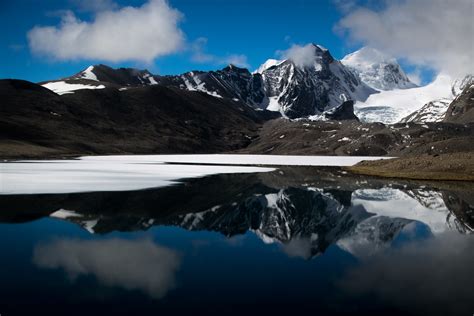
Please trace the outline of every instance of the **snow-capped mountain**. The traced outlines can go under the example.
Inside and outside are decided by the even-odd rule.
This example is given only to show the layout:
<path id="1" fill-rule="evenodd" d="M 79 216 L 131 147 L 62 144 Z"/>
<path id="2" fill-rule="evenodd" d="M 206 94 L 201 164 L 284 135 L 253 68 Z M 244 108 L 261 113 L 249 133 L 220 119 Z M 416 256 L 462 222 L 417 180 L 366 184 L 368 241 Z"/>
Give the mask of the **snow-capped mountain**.
<path id="1" fill-rule="evenodd" d="M 259 66 L 259 68 L 253 72 L 253 74 L 258 73 L 262 74 L 263 72 L 264 71 L 274 66 L 276 66 L 280 64 L 286 60 L 284 60 L 268 59 L 266 62 Z"/>
<path id="2" fill-rule="evenodd" d="M 147 70 L 140 70 L 132 68 L 122 68 L 114 69 L 108 66 L 101 64 L 97 65 L 91 65 L 84 70 L 71 77 L 65 79 L 67 80 L 76 79 L 85 79 L 114 84 L 122 86 L 147 85 L 157 84 L 155 77 Z"/>
<path id="3" fill-rule="evenodd" d="M 312 44 L 313 54 L 312 60 L 307 61 L 301 65 L 289 59 L 269 67 L 261 72 L 266 99 L 264 107 L 270 110 L 279 111 L 284 115 L 291 118 L 295 118 L 317 114 L 336 107 L 346 100 L 364 100 L 375 91 L 363 83 L 348 69 L 339 61 L 334 59 L 328 50 L 321 46 Z"/>
<path id="4" fill-rule="evenodd" d="M 402 69 L 395 58 L 389 56 L 373 48 L 368 47 L 364 47 L 359 50 L 345 56 L 341 61 L 344 65 L 354 71 L 359 77 L 362 82 L 375 89 L 380 90 L 407 89 L 416 87 L 416 84 L 412 83 Z"/>
<path id="5" fill-rule="evenodd" d="M 398 89 L 383 91 L 378 92 L 380 93 L 370 95 L 365 101 L 357 101 L 354 106 L 355 113 L 361 121 L 368 122 L 381 122 L 387 124 L 392 124 L 398 122 L 415 111 L 419 110 L 426 104 L 434 100 L 447 99 L 453 99 L 452 90 L 452 84 L 453 80 L 450 76 L 443 74 L 439 74 L 434 81 L 427 85 L 408 89 Z"/>
<path id="6" fill-rule="evenodd" d="M 231 65 L 217 71 L 192 71 L 178 75 L 160 76 L 151 74 L 149 71 L 130 68 L 120 68 L 116 69 L 103 65 L 90 66 L 73 76 L 59 80 L 41 83 L 45 87 L 60 94 L 70 93 L 82 89 L 101 89 L 107 87 L 112 87 L 123 90 L 138 86 L 159 85 L 193 91 L 199 91 L 215 97 L 243 103 L 258 110 L 265 109 L 281 113 L 283 117 L 294 118 L 309 117 L 315 120 L 328 119 L 326 113 L 339 107 L 343 102 L 351 100 L 355 102 L 353 110 L 360 120 L 370 122 L 395 123 L 401 121 L 442 121 L 449 103 L 469 80 L 465 78 L 452 84 L 452 79 L 444 75 L 439 75 L 434 82 L 423 87 L 416 87 L 408 78 L 396 60 L 376 50 L 367 47 L 348 55 L 341 61 L 336 60 L 327 49 L 319 45 L 309 44 L 304 48 L 311 50 L 303 64 L 290 58 L 285 60 L 269 59 L 252 73 L 247 69 Z"/>
<path id="7" fill-rule="evenodd" d="M 90 89 L 103 89 L 109 86 L 126 89 L 125 87 L 134 86 L 152 85 L 157 84 L 155 78 L 157 77 L 153 75 L 147 70 L 140 70 L 132 68 L 122 68 L 114 69 L 105 65 L 99 64 L 101 65 L 92 65 L 72 76 L 58 80 L 44 82 L 40 83 L 42 86 L 51 90 L 58 94 L 70 94 L 77 90 Z"/>
<path id="8" fill-rule="evenodd" d="M 409 115 L 401 119 L 400 122 L 404 123 L 409 122 L 416 122 L 420 123 L 427 122 L 440 122 L 444 120 L 449 107 L 451 103 L 459 97 L 467 87 L 474 85 L 474 75 L 467 75 L 462 78 L 454 80 L 451 85 L 451 92 L 449 97 L 445 98 L 436 99 L 427 103 L 423 105 L 420 109 L 413 112 Z"/>
<path id="9" fill-rule="evenodd" d="M 375 91 L 363 83 L 349 70 L 340 62 L 332 57 L 329 51 L 321 46 L 312 44 L 313 54 L 312 59 L 304 65 L 300 65 L 291 60 L 268 60 L 253 73 L 245 69 L 230 65 L 222 70 L 205 72 L 195 71 L 176 76 L 164 76 L 157 79 L 158 83 L 167 86 L 174 86 L 183 89 L 201 91 L 217 97 L 231 98 L 257 108 L 279 111 L 282 115 L 293 118 L 319 114 L 326 110 L 334 108 L 347 100 L 364 100 Z"/>
<path id="10" fill-rule="evenodd" d="M 401 119 L 399 123 L 416 122 L 420 123 L 425 122 L 439 122 L 443 121 L 448 107 L 452 100 L 448 98 L 444 98 L 432 101 L 431 101 L 422 106 L 420 109 Z"/>

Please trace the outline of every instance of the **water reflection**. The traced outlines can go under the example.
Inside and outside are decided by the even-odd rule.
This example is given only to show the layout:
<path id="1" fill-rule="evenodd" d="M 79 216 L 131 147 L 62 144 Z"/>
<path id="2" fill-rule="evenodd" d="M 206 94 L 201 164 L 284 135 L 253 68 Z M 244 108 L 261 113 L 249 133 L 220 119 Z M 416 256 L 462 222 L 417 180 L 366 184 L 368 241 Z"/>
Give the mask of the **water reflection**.
<path id="1" fill-rule="evenodd" d="M 473 264 L 474 242 L 471 234 L 474 221 L 473 184 L 431 183 L 374 179 L 348 174 L 339 169 L 285 168 L 274 172 L 255 174 L 231 174 L 189 179 L 180 185 L 138 191 L 0 196 L 0 223 L 33 223 L 38 219 L 48 218 L 51 222 L 67 224 L 67 229 L 59 233 L 48 226 L 40 240 L 31 237 L 34 264 L 42 272 L 64 270 L 77 286 L 87 276 L 93 276 L 102 285 L 128 290 L 138 290 L 157 304 L 174 309 L 222 307 L 235 304 L 245 311 L 259 304 L 265 305 L 267 312 L 314 308 L 313 303 L 318 302 L 318 310 L 323 314 L 343 313 L 386 314 L 408 313 L 453 314 L 466 312 L 474 300 L 469 290 L 473 280 L 467 269 Z M 79 237 L 71 237 L 72 226 L 83 234 Z M 154 310 L 145 303 L 144 311 Z"/>
<path id="2" fill-rule="evenodd" d="M 171 289 L 175 286 L 175 274 L 180 265 L 181 259 L 177 251 L 158 245 L 149 239 L 137 240 L 116 239 L 96 240 L 61 239 L 37 245 L 34 250 L 33 261 L 39 268 L 55 269 L 60 268 L 64 270 L 73 281 L 81 275 L 93 275 L 103 284 L 109 286 L 116 286 L 131 290 L 140 290 L 154 298 L 161 298 Z"/>
<path id="3" fill-rule="evenodd" d="M 474 276 L 471 271 L 474 264 L 474 236 L 463 236 L 453 232 L 446 232 L 435 237 L 412 242 L 399 247 L 393 248 L 364 259 L 355 268 L 349 269 L 339 282 L 342 289 L 351 295 L 362 296 L 369 294 L 375 295 L 377 299 L 387 304 L 396 306 L 407 313 L 423 313 L 431 315 L 467 315 L 472 313 L 473 299 L 472 284 L 474 284 Z"/>

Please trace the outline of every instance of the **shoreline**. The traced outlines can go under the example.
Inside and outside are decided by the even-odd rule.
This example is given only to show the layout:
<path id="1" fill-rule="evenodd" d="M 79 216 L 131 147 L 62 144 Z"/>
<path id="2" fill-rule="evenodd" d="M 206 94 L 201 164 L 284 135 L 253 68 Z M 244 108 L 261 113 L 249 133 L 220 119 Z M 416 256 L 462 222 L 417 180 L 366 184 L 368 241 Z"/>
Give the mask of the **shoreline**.
<path id="1" fill-rule="evenodd" d="M 345 167 L 344 169 L 355 174 L 384 177 L 384 178 L 390 178 L 418 180 L 443 181 L 466 181 L 470 182 L 474 181 L 474 152 L 461 152 L 448 154 L 411 156 L 385 160 L 367 161 L 363 161 L 353 166 Z"/>

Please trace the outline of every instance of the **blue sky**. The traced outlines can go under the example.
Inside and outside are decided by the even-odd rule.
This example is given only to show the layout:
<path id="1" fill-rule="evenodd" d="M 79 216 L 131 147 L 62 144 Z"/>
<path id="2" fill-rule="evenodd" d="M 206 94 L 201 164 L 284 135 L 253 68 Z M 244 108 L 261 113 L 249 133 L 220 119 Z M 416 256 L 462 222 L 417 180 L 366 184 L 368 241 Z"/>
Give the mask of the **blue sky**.
<path id="1" fill-rule="evenodd" d="M 204 48 L 206 53 L 218 56 L 237 54 L 244 54 L 251 69 L 256 68 L 267 59 L 277 57 L 274 52 L 286 49 L 293 43 L 302 44 L 312 42 L 321 44 L 328 48 L 336 58 L 341 58 L 352 50 L 332 30 L 335 23 L 341 18 L 341 14 L 331 0 L 314 1 L 296 0 L 289 1 L 281 0 L 256 1 L 248 0 L 228 0 L 224 1 L 212 0 L 197 1 L 185 0 L 170 0 L 169 5 L 182 12 L 184 16 L 179 25 L 186 37 L 186 41 L 191 44 L 199 38 L 207 38 L 207 43 Z M 0 4 L 0 22 L 3 32 L 0 42 L 0 59 L 7 62 L 0 67 L 0 78 L 10 77 L 38 81 L 67 76 L 91 64 L 101 62 L 115 66 L 128 66 L 146 68 L 155 73 L 166 74 L 174 74 L 196 69 L 215 69 L 224 66 L 218 62 L 201 63 L 192 60 L 192 52 L 185 48 L 167 56 L 160 57 L 151 63 L 136 61 L 111 62 L 98 60 L 84 60 L 60 61 L 43 56 L 32 54 L 28 46 L 27 32 L 36 25 L 57 25 L 60 20 L 58 10 L 73 10 L 77 16 L 86 21 L 93 19 L 94 13 L 84 12 L 72 1 L 48 1 L 21 0 Z M 119 5 L 141 6 L 145 1 L 116 1 Z"/>
<path id="2" fill-rule="evenodd" d="M 47 0 L 0 1 L 0 25 L 3 31 L 0 40 L 0 57 L 2 61 L 0 68 L 0 78 L 19 78 L 37 82 L 71 75 L 91 64 L 103 63 L 116 67 L 123 66 L 145 68 L 156 74 L 176 74 L 191 70 L 205 70 L 222 68 L 228 61 L 237 60 L 252 70 L 256 68 L 267 59 L 278 57 L 278 51 L 287 49 L 293 44 L 304 44 L 312 42 L 325 46 L 338 59 L 362 46 L 369 39 L 359 38 L 352 38 L 334 31 L 334 27 L 346 16 L 354 5 L 355 1 L 337 0 L 221 0 L 169 0 L 167 4 L 171 10 L 176 10 L 180 12 L 174 35 L 180 31 L 182 36 L 180 45 L 149 60 L 124 58 L 116 60 L 86 56 L 60 57 L 35 51 L 29 43 L 27 33 L 35 26 L 60 26 L 61 16 L 65 16 L 66 9 L 73 13 L 76 19 L 86 23 L 93 23 L 100 12 L 111 11 L 118 11 L 127 6 L 139 8 L 151 0 L 114 1 L 110 0 Z M 426 82 L 433 72 L 416 66 L 413 62 L 408 63 L 402 60 L 402 66 L 409 72 L 421 70 L 422 79 Z M 378 14 L 383 8 L 382 1 L 363 1 L 366 9 L 373 10 Z M 161 43 L 154 42 L 156 48 L 168 44 L 166 39 Z M 347 25 L 350 31 L 358 26 L 355 22 Z M 92 8 L 94 4 L 103 4 L 103 8 Z M 43 50 L 48 48 L 48 42 L 43 41 Z M 141 43 L 145 50 L 148 49 L 146 43 Z M 146 30 L 147 26 L 145 22 L 142 29 Z M 54 38 L 50 45 L 55 46 Z"/>

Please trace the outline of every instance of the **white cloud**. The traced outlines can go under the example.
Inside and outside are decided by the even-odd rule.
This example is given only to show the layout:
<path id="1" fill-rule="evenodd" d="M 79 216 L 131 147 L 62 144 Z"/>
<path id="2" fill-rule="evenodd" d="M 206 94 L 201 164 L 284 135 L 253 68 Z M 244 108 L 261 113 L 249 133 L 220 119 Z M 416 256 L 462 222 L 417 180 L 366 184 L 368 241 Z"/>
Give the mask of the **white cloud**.
<path id="1" fill-rule="evenodd" d="M 207 53 L 206 50 L 206 46 L 208 41 L 207 38 L 201 37 L 196 40 L 190 45 L 190 49 L 192 53 L 191 60 L 198 63 L 208 63 L 218 65 L 225 65 L 232 64 L 236 66 L 241 67 L 249 68 L 250 66 L 247 59 L 247 56 L 242 54 L 231 54 L 223 56 L 219 56 Z"/>
<path id="2" fill-rule="evenodd" d="M 180 256 L 173 250 L 156 244 L 149 239 L 141 240 L 110 239 L 104 240 L 73 240 L 65 239 L 37 246 L 34 250 L 33 261 L 38 267 L 52 269 L 61 268 L 65 270 L 73 280 L 81 275 L 93 275 L 103 284 L 109 286 L 116 286 L 132 290 L 140 290 L 157 299 L 164 297 L 168 291 L 175 286 L 175 274 L 181 262 Z"/>
<path id="3" fill-rule="evenodd" d="M 184 34 L 177 25 L 183 16 L 180 12 L 170 7 L 165 0 L 151 0 L 140 7 L 125 7 L 115 10 L 98 11 L 93 20 L 89 22 L 79 20 L 71 11 L 63 14 L 61 22 L 58 26 L 37 26 L 28 32 L 29 46 L 33 53 L 52 57 L 59 60 L 94 59 L 115 62 L 129 60 L 150 62 L 158 57 L 176 52 L 182 47 L 184 40 Z"/>
<path id="4" fill-rule="evenodd" d="M 421 70 L 418 68 L 415 69 L 415 70 L 409 73 L 407 73 L 407 76 L 411 82 L 415 83 L 417 85 L 421 85 L 422 81 Z"/>
<path id="5" fill-rule="evenodd" d="M 288 49 L 283 51 L 277 51 L 277 55 L 284 59 L 289 59 L 293 61 L 297 66 L 302 67 L 309 66 L 314 62 L 315 58 L 315 48 L 313 44 L 307 44 L 303 46 L 294 44 Z"/>
<path id="6" fill-rule="evenodd" d="M 468 73 L 474 73 L 474 24 L 472 20 L 473 5 L 471 0 L 448 1 L 444 0 L 412 0 L 408 1 L 390 1 L 382 10 L 374 10 L 362 7 L 355 7 L 336 25 L 336 30 L 344 32 L 353 40 L 381 50 L 400 58 L 404 58 L 413 64 L 433 68 L 440 72 L 445 72 L 455 77 Z"/>

